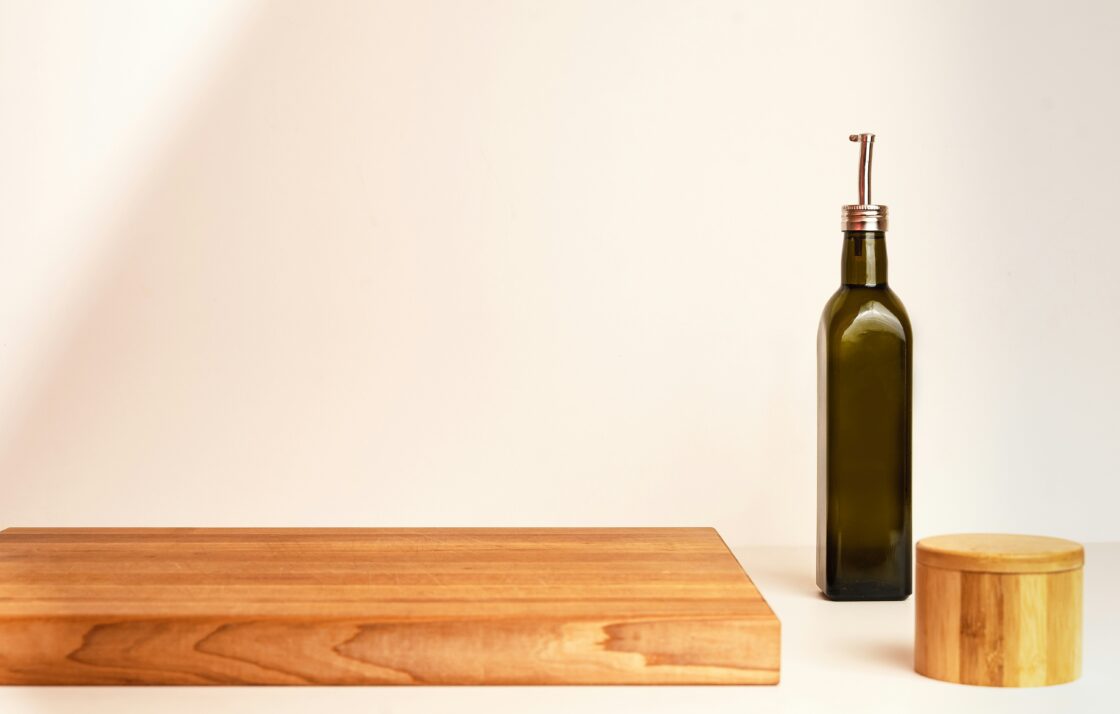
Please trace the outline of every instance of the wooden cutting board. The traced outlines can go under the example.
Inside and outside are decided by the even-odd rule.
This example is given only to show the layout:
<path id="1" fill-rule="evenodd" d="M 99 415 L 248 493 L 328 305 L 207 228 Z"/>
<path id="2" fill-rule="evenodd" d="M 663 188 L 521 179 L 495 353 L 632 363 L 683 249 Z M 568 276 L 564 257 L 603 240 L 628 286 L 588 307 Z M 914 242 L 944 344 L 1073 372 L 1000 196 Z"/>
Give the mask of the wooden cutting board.
<path id="1" fill-rule="evenodd" d="M 715 530 L 705 528 L 557 529 L 16 529 L 0 531 L 0 683 L 19 684 L 771 684 L 779 682 L 779 621 Z"/>

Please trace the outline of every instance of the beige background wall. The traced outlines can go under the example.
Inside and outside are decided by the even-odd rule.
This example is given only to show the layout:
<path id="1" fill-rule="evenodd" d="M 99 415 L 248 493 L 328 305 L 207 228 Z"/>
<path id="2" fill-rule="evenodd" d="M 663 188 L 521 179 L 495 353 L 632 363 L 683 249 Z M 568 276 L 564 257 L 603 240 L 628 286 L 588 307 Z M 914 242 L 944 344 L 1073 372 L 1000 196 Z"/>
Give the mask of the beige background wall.
<path id="1" fill-rule="evenodd" d="M 916 534 L 968 529 L 1043 532 L 1087 540 L 1120 539 L 1117 453 L 1120 151 L 1120 6 L 1114 3 L 374 2 L 283 3 L 17 2 L 0 5 L 0 525 L 717 525 L 731 543 L 812 542 L 815 513 L 815 331 L 820 309 L 839 279 L 838 205 L 854 200 L 856 157 L 848 132 L 877 131 L 876 198 L 892 207 L 891 279 L 912 315 L 917 341 L 914 469 Z"/>

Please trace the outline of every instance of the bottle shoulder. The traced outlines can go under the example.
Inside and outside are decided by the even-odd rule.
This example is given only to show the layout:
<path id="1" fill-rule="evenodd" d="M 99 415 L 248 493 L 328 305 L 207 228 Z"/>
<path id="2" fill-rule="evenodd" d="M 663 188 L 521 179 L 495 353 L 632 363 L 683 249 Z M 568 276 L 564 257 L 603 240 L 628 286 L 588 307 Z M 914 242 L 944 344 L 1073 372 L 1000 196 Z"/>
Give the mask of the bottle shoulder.
<path id="1" fill-rule="evenodd" d="M 901 299 L 894 291 L 888 287 L 885 289 L 888 297 L 890 306 L 907 325 L 909 325 L 909 318 L 908 313 Z"/>
<path id="2" fill-rule="evenodd" d="M 906 342 L 912 341 L 912 330 L 908 313 L 900 298 L 888 287 L 841 286 L 827 301 L 821 316 L 820 328 L 823 336 L 841 336 L 858 322 L 861 332 L 893 333 Z"/>

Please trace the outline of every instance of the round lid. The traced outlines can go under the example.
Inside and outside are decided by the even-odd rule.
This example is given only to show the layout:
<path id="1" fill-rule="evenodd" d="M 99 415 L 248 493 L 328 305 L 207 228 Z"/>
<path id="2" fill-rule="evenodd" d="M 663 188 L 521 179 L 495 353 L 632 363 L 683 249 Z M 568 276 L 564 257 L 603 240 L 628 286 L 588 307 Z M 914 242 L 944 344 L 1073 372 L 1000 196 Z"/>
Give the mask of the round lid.
<path id="1" fill-rule="evenodd" d="M 1065 539 L 1040 536 L 1000 534 L 954 534 L 924 538 L 917 543 L 917 562 L 924 565 L 951 570 L 999 573 L 1034 573 L 1057 572 L 1080 568 L 1084 561 L 1084 551 L 1081 544 Z"/>

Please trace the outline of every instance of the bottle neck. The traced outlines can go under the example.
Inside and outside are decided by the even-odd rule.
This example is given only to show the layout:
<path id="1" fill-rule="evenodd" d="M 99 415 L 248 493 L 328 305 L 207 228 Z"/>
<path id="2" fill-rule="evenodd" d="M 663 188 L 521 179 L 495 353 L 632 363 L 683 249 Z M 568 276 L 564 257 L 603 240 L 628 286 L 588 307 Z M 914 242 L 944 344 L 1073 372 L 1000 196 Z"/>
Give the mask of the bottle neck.
<path id="1" fill-rule="evenodd" d="M 884 287 L 887 283 L 887 257 L 884 231 L 845 231 L 842 264 L 842 285 L 849 286 Z"/>

